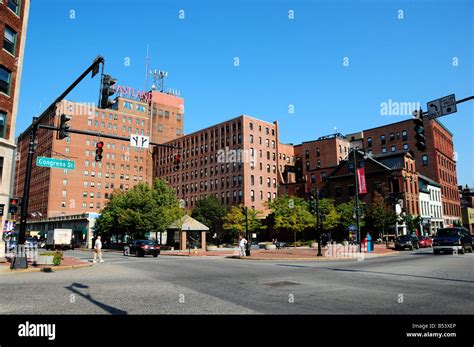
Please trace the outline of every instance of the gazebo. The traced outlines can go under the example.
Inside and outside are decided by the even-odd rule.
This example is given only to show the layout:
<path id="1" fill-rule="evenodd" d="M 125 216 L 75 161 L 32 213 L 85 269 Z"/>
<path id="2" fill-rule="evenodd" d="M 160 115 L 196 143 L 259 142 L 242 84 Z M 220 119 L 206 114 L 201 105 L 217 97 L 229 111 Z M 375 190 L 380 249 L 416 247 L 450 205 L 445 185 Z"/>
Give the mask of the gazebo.
<path id="1" fill-rule="evenodd" d="M 179 250 L 185 250 L 189 248 L 206 249 L 206 232 L 210 231 L 207 226 L 201 223 L 188 215 L 186 215 L 174 222 L 168 227 L 168 232 L 175 232 L 173 233 L 179 237 L 174 237 L 175 243 L 177 238 L 179 241 Z"/>

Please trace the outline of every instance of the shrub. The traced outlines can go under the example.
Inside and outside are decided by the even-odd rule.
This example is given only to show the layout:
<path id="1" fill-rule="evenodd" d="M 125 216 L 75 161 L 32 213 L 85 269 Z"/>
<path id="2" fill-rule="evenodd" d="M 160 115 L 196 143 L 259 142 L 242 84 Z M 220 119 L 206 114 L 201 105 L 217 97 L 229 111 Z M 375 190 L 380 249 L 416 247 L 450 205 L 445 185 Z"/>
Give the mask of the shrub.
<path id="1" fill-rule="evenodd" d="M 39 255 L 44 256 L 53 256 L 53 264 L 54 266 L 58 266 L 60 265 L 63 258 L 63 252 L 59 251 L 54 251 L 56 252 L 48 252 L 42 253 Z"/>

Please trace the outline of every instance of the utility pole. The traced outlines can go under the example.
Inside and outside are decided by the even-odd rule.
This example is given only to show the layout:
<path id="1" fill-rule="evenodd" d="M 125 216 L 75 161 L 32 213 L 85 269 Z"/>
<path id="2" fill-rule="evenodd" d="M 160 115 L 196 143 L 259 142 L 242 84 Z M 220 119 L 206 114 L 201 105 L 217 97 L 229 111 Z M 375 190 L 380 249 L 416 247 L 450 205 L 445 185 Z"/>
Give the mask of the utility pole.
<path id="1" fill-rule="evenodd" d="M 249 239 L 248 221 L 248 207 L 245 206 L 241 208 L 245 216 L 245 222 L 246 240 L 247 240 L 246 247 L 246 256 L 250 256 Z"/>

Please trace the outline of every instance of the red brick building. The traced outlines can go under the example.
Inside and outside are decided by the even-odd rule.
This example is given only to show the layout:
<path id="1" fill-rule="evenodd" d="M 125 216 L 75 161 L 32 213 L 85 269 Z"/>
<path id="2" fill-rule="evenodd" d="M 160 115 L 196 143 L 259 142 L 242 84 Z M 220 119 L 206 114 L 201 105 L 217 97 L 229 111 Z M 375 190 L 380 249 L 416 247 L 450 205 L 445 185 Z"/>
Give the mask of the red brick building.
<path id="1" fill-rule="evenodd" d="M 15 140 L 15 130 L 20 92 L 20 85 L 22 73 L 23 60 L 30 2 L 29 0 L 18 1 L 10 0 L 0 1 L 0 31 L 2 34 L 2 47 L 0 50 L 0 203 L 3 213 L 0 217 L 2 229 L 8 216 L 12 171 L 14 162 Z"/>
<path id="2" fill-rule="evenodd" d="M 177 194 L 183 201 L 185 207 L 192 209 L 200 198 L 213 195 L 223 204 L 230 206 L 242 204 L 260 211 L 268 212 L 265 203 L 271 201 L 277 197 L 279 185 L 282 181 L 287 166 L 291 166 L 294 156 L 291 149 L 286 145 L 279 145 L 278 140 L 278 122 L 270 123 L 243 115 L 238 117 L 206 128 L 167 143 L 181 148 L 181 166 L 176 170 L 174 163 L 174 156 L 178 151 L 162 147 L 156 149 L 155 158 L 154 177 L 164 179 L 175 189 Z M 278 153 L 280 147 L 283 153 Z"/>
<path id="3" fill-rule="evenodd" d="M 414 152 L 416 166 L 416 170 L 425 176 L 441 184 L 443 211 L 445 221 L 445 225 L 451 225 L 455 221 L 459 221 L 461 217 L 461 210 L 457 182 L 456 163 L 455 159 L 452 133 L 443 125 L 437 120 L 424 120 L 427 151 L 421 153 L 415 146 L 416 141 L 413 122 L 410 118 L 409 120 L 402 121 L 362 131 L 363 135 L 362 142 L 364 147 L 368 152 L 376 155 L 404 150 L 410 150 Z"/>
<path id="4" fill-rule="evenodd" d="M 414 156 L 409 152 L 401 151 L 373 156 L 358 150 L 356 157 L 356 164 L 357 168 L 364 168 L 366 181 L 367 193 L 359 194 L 360 201 L 369 205 L 373 202 L 376 194 L 380 194 L 387 201 L 387 207 L 394 208 L 394 204 L 398 201 L 402 202 L 402 206 L 410 215 L 419 215 L 418 178 L 418 174 L 416 170 Z M 328 175 L 323 191 L 323 195 L 334 199 L 336 204 L 346 202 L 355 197 L 356 188 L 355 187 L 353 156 L 354 151 L 351 151 L 346 160 L 341 161 L 337 167 Z M 404 229 L 404 223 L 398 226 Z"/>
<path id="5" fill-rule="evenodd" d="M 56 132 L 38 129 L 38 143 L 32 170 L 29 207 L 30 221 L 39 220 L 61 216 L 100 212 L 111 193 L 116 189 L 128 190 L 140 182 L 151 182 L 153 168 L 151 149 L 131 147 L 129 142 L 91 136 L 72 134 L 64 140 L 56 139 Z M 59 109 L 72 117 L 71 128 L 98 132 L 105 134 L 128 137 L 132 134 L 150 135 L 150 141 L 160 143 L 182 136 L 183 128 L 183 98 L 153 91 L 151 105 L 141 101 L 118 97 L 113 108 L 104 110 L 88 105 L 64 101 Z M 29 128 L 18 137 L 18 155 L 20 159 L 15 172 L 15 195 L 23 196 L 24 181 L 29 138 Z M 75 170 L 55 169 L 35 166 L 37 156 L 74 160 Z M 104 141 L 104 149 L 102 162 L 95 162 L 96 142 Z M 58 125 L 59 119 L 55 113 L 42 119 L 42 124 Z"/>

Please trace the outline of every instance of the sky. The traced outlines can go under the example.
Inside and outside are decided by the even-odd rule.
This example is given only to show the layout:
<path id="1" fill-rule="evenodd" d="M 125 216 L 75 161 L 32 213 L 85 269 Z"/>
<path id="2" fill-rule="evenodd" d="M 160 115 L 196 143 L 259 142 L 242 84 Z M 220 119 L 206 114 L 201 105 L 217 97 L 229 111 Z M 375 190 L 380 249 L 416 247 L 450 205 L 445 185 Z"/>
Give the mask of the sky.
<path id="1" fill-rule="evenodd" d="M 375 0 L 371 1 L 315 0 L 194 0 L 190 1 L 176 0 L 31 0 L 17 127 L 17 135 L 86 69 L 99 53 L 105 58 L 105 72 L 117 78 L 120 84 L 142 89 L 146 87 L 146 51 L 149 44 L 150 68 L 169 72 L 164 87 L 178 89 L 185 102 L 185 134 L 243 114 L 272 122 L 279 121 L 281 142 L 294 144 L 337 132 L 346 134 L 410 118 L 411 114 L 398 114 L 394 108 L 388 115 L 381 105 L 420 104 L 425 111 L 427 102 L 454 93 L 458 100 L 474 94 L 473 48 L 474 44 L 474 0 Z M 458 112 L 444 117 L 440 120 L 454 134 L 454 145 L 458 160 L 458 183 L 474 185 L 474 101 L 458 104 Z M 97 102 L 100 79 L 87 77 L 66 99 L 81 102 Z M 150 75 L 147 88 L 152 84 Z"/>

